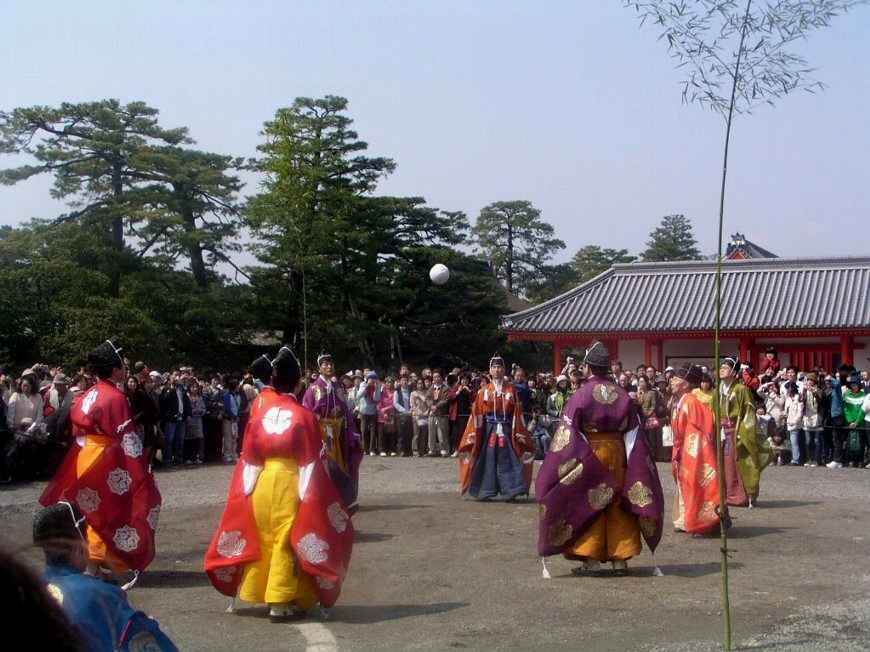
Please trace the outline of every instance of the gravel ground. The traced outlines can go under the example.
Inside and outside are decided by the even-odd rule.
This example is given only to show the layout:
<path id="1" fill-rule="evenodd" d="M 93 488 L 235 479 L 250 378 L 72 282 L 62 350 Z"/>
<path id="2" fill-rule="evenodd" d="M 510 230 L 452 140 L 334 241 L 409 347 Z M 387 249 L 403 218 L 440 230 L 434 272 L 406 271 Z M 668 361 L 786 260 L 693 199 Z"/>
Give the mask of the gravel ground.
<path id="1" fill-rule="evenodd" d="M 362 509 L 354 520 L 357 533 L 353 565 L 341 599 L 324 629 L 314 625 L 271 625 L 263 616 L 263 607 L 248 606 L 235 615 L 224 614 L 227 601 L 212 589 L 201 572 L 202 556 L 221 511 L 231 469 L 223 466 L 199 467 L 157 474 L 165 504 L 158 533 L 158 557 L 131 595 L 132 602 L 158 619 L 183 650 L 288 649 L 406 650 L 483 649 L 717 650 L 722 630 L 719 602 L 718 539 L 695 539 L 666 530 L 655 560 L 666 576 L 652 577 L 653 562 L 647 550 L 632 563 L 628 577 L 594 576 L 580 579 L 570 576 L 571 563 L 555 557 L 550 563 L 553 580 L 543 581 L 535 551 L 535 504 L 477 503 L 457 496 L 456 460 L 367 458 L 362 468 Z M 735 645 L 742 649 L 811 650 L 864 650 L 870 648 L 870 570 L 867 565 L 870 471 L 771 467 L 762 478 L 762 501 L 756 510 L 736 510 L 731 581 Z M 0 509 L 8 544 L 34 562 L 37 557 L 29 546 L 30 521 L 42 484 L 0 489 Z M 668 465 L 660 465 L 669 507 L 671 483 Z"/>

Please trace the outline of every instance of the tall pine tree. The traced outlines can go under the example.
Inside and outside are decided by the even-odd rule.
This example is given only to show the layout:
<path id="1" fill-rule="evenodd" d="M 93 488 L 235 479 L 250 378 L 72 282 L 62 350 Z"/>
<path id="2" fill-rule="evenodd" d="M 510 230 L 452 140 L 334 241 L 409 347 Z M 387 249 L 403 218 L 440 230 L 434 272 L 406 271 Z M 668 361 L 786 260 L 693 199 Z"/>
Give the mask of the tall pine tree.
<path id="1" fill-rule="evenodd" d="M 652 231 L 646 249 L 641 255 L 644 261 L 656 262 L 663 261 L 697 260 L 702 257 L 697 245 L 691 222 L 683 214 L 664 215 L 659 226 Z"/>

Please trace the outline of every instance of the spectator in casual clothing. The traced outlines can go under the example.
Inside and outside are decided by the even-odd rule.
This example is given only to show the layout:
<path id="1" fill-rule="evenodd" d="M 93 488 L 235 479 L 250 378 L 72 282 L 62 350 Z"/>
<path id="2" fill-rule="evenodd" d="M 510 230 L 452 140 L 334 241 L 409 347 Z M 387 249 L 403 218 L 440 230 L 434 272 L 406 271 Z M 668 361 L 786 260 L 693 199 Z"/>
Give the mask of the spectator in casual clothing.
<path id="1" fill-rule="evenodd" d="M 417 381 L 415 389 L 411 395 L 411 411 L 413 419 L 413 435 L 411 448 L 412 454 L 422 457 L 425 453 L 424 448 L 427 444 L 428 438 L 428 418 L 430 406 L 429 396 L 425 386 L 425 381 L 421 379 Z"/>
<path id="2" fill-rule="evenodd" d="M 786 391 L 785 406 L 786 426 L 789 433 L 792 452 L 792 459 L 791 464 L 797 466 L 803 463 L 805 451 L 803 451 L 802 440 L 802 431 L 804 412 L 804 406 L 799 393 L 798 388 L 795 382 L 790 381 L 785 384 Z"/>
<path id="3" fill-rule="evenodd" d="M 228 379 L 222 397 L 223 408 L 222 413 L 222 458 L 225 463 L 234 463 L 238 461 L 238 429 L 240 402 L 237 382 L 233 379 Z"/>
<path id="4" fill-rule="evenodd" d="M 833 453 L 833 459 L 827 466 L 831 468 L 843 468 L 844 464 L 848 462 L 845 452 L 847 438 L 849 434 L 846 421 L 844 397 L 849 376 L 853 369 L 850 365 L 840 364 L 836 378 L 832 379 L 829 392 L 826 392 L 829 398 L 831 423 L 833 439 L 832 443 Z"/>
<path id="5" fill-rule="evenodd" d="M 472 394 L 470 388 L 470 378 L 466 375 L 461 375 L 456 381 L 454 375 L 448 376 L 448 382 L 451 386 L 450 396 L 451 400 L 449 413 L 450 425 L 450 450 L 453 457 L 458 455 L 457 449 L 471 413 Z"/>
<path id="6" fill-rule="evenodd" d="M 368 371 L 365 380 L 365 384 L 359 387 L 356 396 L 356 401 L 361 423 L 361 432 L 363 439 L 364 451 L 371 456 L 379 454 L 378 429 L 377 425 L 378 419 L 378 407 L 382 394 L 382 386 L 379 382 L 377 374 L 373 371 Z"/>
<path id="7" fill-rule="evenodd" d="M 396 412 L 394 403 L 395 383 L 391 377 L 387 377 L 383 386 L 380 400 L 378 406 L 378 446 L 381 456 L 396 456 L 395 444 L 396 426 Z"/>
<path id="8" fill-rule="evenodd" d="M 186 463 L 195 464 L 202 464 L 205 456 L 205 441 L 204 436 L 203 421 L 206 411 L 205 401 L 203 397 L 200 384 L 197 382 L 192 382 L 188 390 L 188 395 L 190 403 L 190 414 L 187 420 L 186 435 L 189 442 L 191 450 Z"/>
<path id="9" fill-rule="evenodd" d="M 518 367 L 514 371 L 514 386 L 515 390 L 523 409 L 523 416 L 526 422 L 531 418 L 532 412 L 531 408 L 532 394 L 527 381 L 525 372 L 522 368 Z"/>
<path id="10" fill-rule="evenodd" d="M 410 449 L 411 435 L 413 431 L 413 417 L 411 413 L 411 396 L 413 391 L 408 374 L 399 377 L 393 398 L 394 408 L 396 415 L 397 442 L 395 451 L 405 458 L 411 454 Z"/>
<path id="11" fill-rule="evenodd" d="M 183 453 L 185 422 L 190 413 L 190 404 L 186 390 L 182 384 L 177 373 L 171 373 L 168 384 L 162 391 L 159 404 L 164 436 L 163 457 L 164 464 L 171 466 L 183 463 Z"/>
<path id="12" fill-rule="evenodd" d="M 35 375 L 27 375 L 21 378 L 19 389 L 11 394 L 7 405 L 6 416 L 8 429 L 17 435 L 32 435 L 41 429 L 44 422 L 44 400 L 37 390 L 37 381 Z"/>
<path id="13" fill-rule="evenodd" d="M 866 439 L 865 422 L 864 402 L 867 395 L 862 386 L 860 376 L 854 372 L 848 379 L 848 389 L 843 398 L 845 419 L 846 425 L 849 430 L 847 444 L 847 461 L 855 468 L 864 467 L 864 459 L 867 443 Z"/>
<path id="14" fill-rule="evenodd" d="M 561 417 L 565 405 L 569 397 L 568 390 L 568 378 L 561 374 L 556 380 L 556 385 L 553 392 L 548 399 L 547 408 L 547 413 L 552 423 L 556 424 Z"/>
<path id="15" fill-rule="evenodd" d="M 806 376 L 802 397 L 802 402 L 804 406 L 803 427 L 805 436 L 806 466 L 820 466 L 825 464 L 825 451 L 823 431 L 823 405 L 824 401 L 822 392 L 816 384 L 817 378 L 816 373 L 811 373 Z"/>
<path id="16" fill-rule="evenodd" d="M 438 456 L 439 447 L 441 457 L 449 457 L 449 416 L 450 390 L 443 382 L 443 376 L 438 370 L 432 373 L 432 386 L 430 390 L 429 436 L 428 448 L 430 456 Z"/>

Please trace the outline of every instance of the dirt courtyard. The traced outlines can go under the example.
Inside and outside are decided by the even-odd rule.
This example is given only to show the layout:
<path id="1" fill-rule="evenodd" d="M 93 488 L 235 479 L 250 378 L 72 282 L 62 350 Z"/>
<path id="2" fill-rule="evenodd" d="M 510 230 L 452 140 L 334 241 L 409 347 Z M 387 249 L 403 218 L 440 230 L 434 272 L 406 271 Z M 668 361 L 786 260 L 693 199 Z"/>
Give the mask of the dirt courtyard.
<path id="1" fill-rule="evenodd" d="M 131 593 L 132 603 L 157 619 L 182 650 L 450 650 L 715 650 L 721 641 L 718 539 L 697 539 L 671 532 L 669 511 L 672 486 L 668 467 L 660 464 L 667 504 L 665 535 L 655 558 L 665 577 L 652 577 L 653 561 L 647 550 L 631 562 L 629 576 L 572 577 L 570 562 L 554 557 L 549 564 L 553 579 L 544 581 L 535 551 L 535 502 L 513 504 L 476 502 L 458 497 L 455 460 L 371 458 L 364 460 L 361 484 L 361 510 L 353 521 L 357 530 L 352 564 L 342 597 L 326 623 L 317 619 L 291 624 L 271 624 L 261 606 L 244 606 L 235 614 L 224 613 L 228 600 L 214 591 L 201 571 L 203 555 L 222 508 L 231 468 L 223 466 L 198 467 L 157 474 L 164 502 L 158 533 L 158 558 Z M 735 644 L 745 649 L 805 650 L 861 650 L 870 648 L 870 531 L 870 471 L 780 467 L 767 469 L 763 476 L 760 506 L 753 510 L 735 510 L 731 582 Z M 38 557 L 29 545 L 31 520 L 42 483 L 0 489 L 0 512 L 4 525 L 4 544 L 37 563 Z"/>

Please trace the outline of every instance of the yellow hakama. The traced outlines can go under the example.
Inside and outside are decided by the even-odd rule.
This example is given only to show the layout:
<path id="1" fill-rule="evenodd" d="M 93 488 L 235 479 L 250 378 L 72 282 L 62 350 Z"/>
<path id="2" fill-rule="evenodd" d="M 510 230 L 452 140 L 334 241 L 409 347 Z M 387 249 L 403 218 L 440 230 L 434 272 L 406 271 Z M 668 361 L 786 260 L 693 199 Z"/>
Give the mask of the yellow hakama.
<path id="1" fill-rule="evenodd" d="M 299 506 L 299 476 L 298 465 L 294 460 L 286 458 L 268 458 L 265 463 L 252 495 L 253 510 L 260 543 L 260 559 L 245 566 L 238 597 L 246 602 L 278 604 L 294 602 L 301 609 L 311 609 L 318 600 L 311 577 L 296 569 L 290 542 L 290 534 Z"/>
<path id="2" fill-rule="evenodd" d="M 76 461 L 76 476 L 80 478 L 97 462 L 106 449 L 116 441 L 111 437 L 103 435 L 86 435 L 85 444 L 79 452 Z M 93 564 L 108 566 L 113 572 L 118 573 L 126 572 L 129 568 L 122 562 L 108 552 L 106 544 L 94 528 L 90 527 L 87 530 L 88 554 L 89 559 Z"/>
<path id="3" fill-rule="evenodd" d="M 618 495 L 614 500 L 595 520 L 570 548 L 566 553 L 566 557 L 604 561 L 628 560 L 641 552 L 640 530 L 636 516 L 621 508 Z M 588 432 L 587 437 L 595 455 L 619 484 L 623 482 L 626 468 L 626 452 L 622 433 Z"/>

